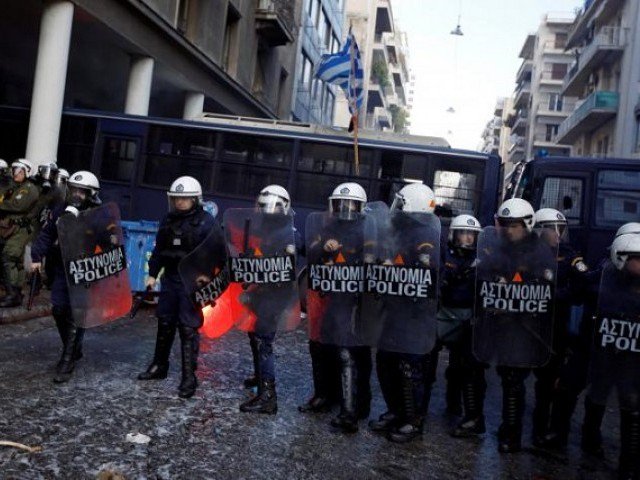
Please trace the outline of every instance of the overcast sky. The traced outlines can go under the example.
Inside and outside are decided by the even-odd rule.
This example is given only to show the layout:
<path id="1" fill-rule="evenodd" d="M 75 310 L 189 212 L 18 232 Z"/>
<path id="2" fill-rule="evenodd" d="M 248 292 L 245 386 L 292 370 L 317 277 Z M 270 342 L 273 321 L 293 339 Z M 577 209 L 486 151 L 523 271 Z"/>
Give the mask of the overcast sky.
<path id="1" fill-rule="evenodd" d="M 395 20 L 408 35 L 411 67 L 416 78 L 411 124 L 411 134 L 444 136 L 456 148 L 477 149 L 484 126 L 492 116 L 496 97 L 512 95 L 515 86 L 515 75 L 522 61 L 518 55 L 527 34 L 536 30 L 544 14 L 550 12 L 570 13 L 583 4 L 582 0 L 391 0 Z M 456 25 L 459 12 L 461 16 L 460 22 L 464 37 L 449 35 Z M 448 107 L 453 107 L 457 112 L 447 113 Z"/>

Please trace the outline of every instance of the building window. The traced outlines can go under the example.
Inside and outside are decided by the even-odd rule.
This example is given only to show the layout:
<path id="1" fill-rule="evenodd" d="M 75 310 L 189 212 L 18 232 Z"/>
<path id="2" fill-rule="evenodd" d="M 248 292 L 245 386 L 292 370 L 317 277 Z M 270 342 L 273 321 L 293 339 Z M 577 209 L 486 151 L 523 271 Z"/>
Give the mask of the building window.
<path id="1" fill-rule="evenodd" d="M 302 63 L 301 82 L 304 89 L 308 91 L 310 90 L 313 72 L 313 64 L 310 59 L 307 53 L 303 49 L 302 54 Z"/>
<path id="2" fill-rule="evenodd" d="M 567 44 L 568 34 L 566 33 L 557 33 L 555 34 L 555 38 L 554 45 L 555 49 L 563 49 L 563 51 Z"/>
<path id="3" fill-rule="evenodd" d="M 568 69 L 568 65 L 564 63 L 554 63 L 552 64 L 551 73 L 551 79 L 556 80 L 562 80 L 566 76 Z"/>
<path id="4" fill-rule="evenodd" d="M 563 105 L 563 100 L 562 96 L 558 93 L 551 93 L 549 96 L 549 110 L 552 111 L 558 111 L 558 112 L 562 111 Z"/>
<path id="5" fill-rule="evenodd" d="M 557 135 L 559 126 L 557 125 L 551 125 L 547 124 L 546 126 L 545 141 L 548 142 L 555 142 L 555 139 Z"/>

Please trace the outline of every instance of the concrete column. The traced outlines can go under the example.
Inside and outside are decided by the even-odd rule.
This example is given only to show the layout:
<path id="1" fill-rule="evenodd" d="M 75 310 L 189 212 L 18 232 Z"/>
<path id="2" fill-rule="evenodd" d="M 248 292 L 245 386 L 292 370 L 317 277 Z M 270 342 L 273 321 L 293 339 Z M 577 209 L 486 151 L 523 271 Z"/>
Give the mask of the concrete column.
<path id="1" fill-rule="evenodd" d="M 31 105 L 27 144 L 25 157 L 36 166 L 56 159 L 65 88 L 71 33 L 73 23 L 74 5 L 71 1 L 65 1 L 55 0 L 44 3 L 40 26 L 39 41 Z"/>
<path id="2" fill-rule="evenodd" d="M 189 91 L 185 93 L 185 98 L 183 114 L 183 119 L 187 120 L 191 120 L 199 118 L 203 114 L 205 95 L 201 92 Z"/>
<path id="3" fill-rule="evenodd" d="M 134 57 L 131 62 L 127 92 L 125 106 L 125 113 L 133 115 L 147 116 L 148 114 L 153 76 L 154 59 L 150 57 Z"/>

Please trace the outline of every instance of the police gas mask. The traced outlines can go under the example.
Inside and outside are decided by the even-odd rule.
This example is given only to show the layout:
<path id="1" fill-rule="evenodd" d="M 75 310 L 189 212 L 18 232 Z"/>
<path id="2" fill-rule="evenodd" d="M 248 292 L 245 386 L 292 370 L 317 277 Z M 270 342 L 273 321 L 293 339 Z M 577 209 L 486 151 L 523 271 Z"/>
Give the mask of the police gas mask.
<path id="1" fill-rule="evenodd" d="M 49 190 L 52 186 L 52 181 L 58 169 L 54 169 L 52 165 L 48 164 L 38 166 L 38 177 L 44 190 Z"/>
<path id="2" fill-rule="evenodd" d="M 364 205 L 364 203 L 353 199 L 332 199 L 330 202 L 330 208 L 332 213 L 340 219 L 343 220 L 352 221 L 357 219 L 361 213 Z"/>

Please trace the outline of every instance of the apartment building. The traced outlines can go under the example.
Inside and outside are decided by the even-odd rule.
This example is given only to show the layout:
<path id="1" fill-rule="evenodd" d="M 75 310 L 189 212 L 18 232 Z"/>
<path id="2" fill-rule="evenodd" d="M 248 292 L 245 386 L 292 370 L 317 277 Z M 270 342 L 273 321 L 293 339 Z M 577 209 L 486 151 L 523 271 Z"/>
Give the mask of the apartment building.
<path id="1" fill-rule="evenodd" d="M 487 123 L 483 131 L 481 144 L 479 150 L 485 153 L 499 155 L 503 163 L 507 160 L 510 144 L 511 129 L 507 125 L 507 120 L 513 107 L 513 99 L 509 97 L 501 97 L 497 99 L 494 109 L 494 115 Z"/>

